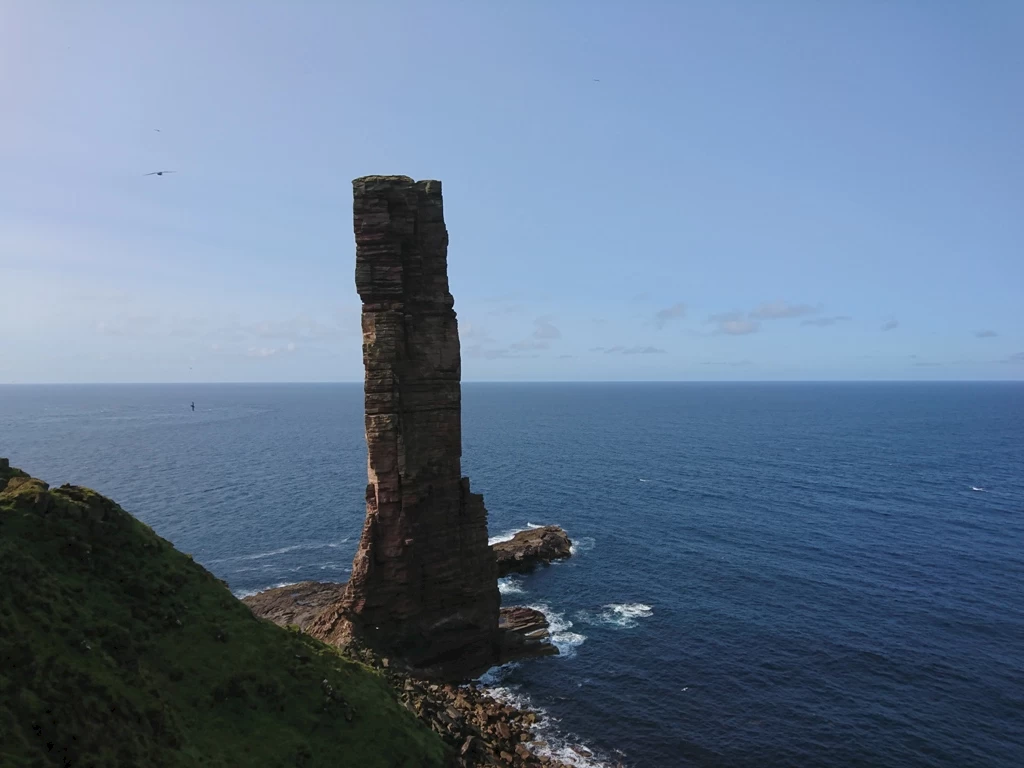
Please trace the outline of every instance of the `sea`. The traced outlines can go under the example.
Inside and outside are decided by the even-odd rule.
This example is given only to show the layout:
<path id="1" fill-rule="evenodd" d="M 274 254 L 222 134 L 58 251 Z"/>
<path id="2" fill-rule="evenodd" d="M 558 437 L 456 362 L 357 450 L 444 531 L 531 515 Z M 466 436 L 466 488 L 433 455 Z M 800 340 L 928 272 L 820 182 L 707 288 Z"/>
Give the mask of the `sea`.
<path id="1" fill-rule="evenodd" d="M 561 655 L 490 670 L 483 680 L 500 696 L 528 704 L 544 714 L 540 732 L 549 752 L 580 766 L 1001 766 L 1024 767 L 1024 383 L 711 383 L 469 384 L 463 386 L 463 469 L 488 506 L 490 534 L 496 539 L 532 525 L 561 524 L 575 543 L 572 559 L 500 582 L 504 603 L 537 606 L 548 614 Z M 237 596 L 300 580 L 346 580 L 364 515 L 366 467 L 361 384 L 281 385 L 0 386 L 0 457 L 50 482 L 88 485 L 110 496 L 230 585 Z"/>

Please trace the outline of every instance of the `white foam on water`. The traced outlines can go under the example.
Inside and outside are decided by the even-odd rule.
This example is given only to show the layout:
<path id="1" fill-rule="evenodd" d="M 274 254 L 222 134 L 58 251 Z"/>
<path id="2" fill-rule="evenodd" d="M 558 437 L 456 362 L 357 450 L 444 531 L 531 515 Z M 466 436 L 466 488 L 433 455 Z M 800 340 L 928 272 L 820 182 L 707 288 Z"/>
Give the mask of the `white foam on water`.
<path id="1" fill-rule="evenodd" d="M 513 529 L 491 537 L 488 540 L 488 545 L 494 546 L 494 544 L 511 540 L 517 534 L 521 532 L 537 528 L 544 527 L 528 522 L 526 526 Z"/>
<path id="2" fill-rule="evenodd" d="M 611 604 L 603 606 L 618 615 L 628 618 L 645 618 L 653 615 L 653 610 L 651 606 L 640 603 L 630 603 L 626 604 Z"/>
<path id="3" fill-rule="evenodd" d="M 489 537 L 488 543 L 491 547 L 495 544 L 511 540 L 517 534 L 526 531 L 545 527 L 549 525 L 559 525 L 556 523 L 539 524 L 528 521 L 524 527 L 520 527 L 508 530 L 502 533 Z"/>
<path id="4" fill-rule="evenodd" d="M 519 662 L 512 662 L 499 666 L 493 667 L 488 670 L 477 679 L 480 684 L 489 688 L 499 686 L 501 682 L 519 666 Z"/>
<path id="5" fill-rule="evenodd" d="M 273 557 L 302 549 L 314 550 L 326 548 L 337 548 L 348 541 L 347 537 L 336 542 L 321 542 L 307 543 L 292 545 L 268 551 L 206 561 L 211 564 L 238 561 L 243 561 L 256 560 Z"/>
<path id="6" fill-rule="evenodd" d="M 498 580 L 499 591 L 502 595 L 513 594 L 523 594 L 527 591 L 523 587 L 522 582 L 518 577 L 510 576 Z"/>
<path id="7" fill-rule="evenodd" d="M 638 481 L 642 483 L 647 483 L 651 481 L 648 479 L 642 478 L 638 478 Z"/>
<path id="8" fill-rule="evenodd" d="M 332 570 L 346 572 L 350 570 L 349 566 L 344 564 L 336 563 L 329 563 L 318 566 L 320 570 Z"/>
<path id="9" fill-rule="evenodd" d="M 304 548 L 304 544 L 298 544 L 284 547 L 277 549 L 264 552 L 238 556 L 233 558 L 226 558 L 229 560 L 256 560 L 275 556 Z"/>
<path id="10" fill-rule="evenodd" d="M 575 555 L 581 552 L 591 551 L 596 545 L 595 539 L 591 537 L 583 537 L 573 541 L 570 547 L 570 554 Z"/>
<path id="11" fill-rule="evenodd" d="M 527 694 L 514 685 L 490 685 L 481 678 L 488 695 L 503 704 L 535 713 L 539 720 L 530 728 L 534 742 L 544 742 L 546 746 L 528 745 L 534 754 L 558 760 L 575 768 L 610 768 L 611 764 L 607 759 L 585 745 L 574 734 L 562 734 L 557 727 L 558 719 L 551 716 L 545 710 L 535 706 Z"/>
<path id="12" fill-rule="evenodd" d="M 558 648 L 560 658 L 572 658 L 576 652 L 576 648 L 585 642 L 586 636 L 577 632 L 571 631 L 574 625 L 572 621 L 566 618 L 563 614 L 555 612 L 545 604 L 526 606 L 544 614 L 549 623 L 550 642 Z"/>
<path id="13" fill-rule="evenodd" d="M 987 492 L 985 488 L 973 486 L 971 486 L 971 490 L 975 492 Z"/>
<path id="14" fill-rule="evenodd" d="M 624 604 L 610 604 L 603 606 L 601 611 L 578 611 L 576 617 L 581 621 L 588 624 L 610 626 L 621 628 L 634 628 L 639 625 L 638 619 L 651 617 L 653 613 L 652 606 L 641 603 L 628 603 Z"/>
<path id="15" fill-rule="evenodd" d="M 254 595 L 267 590 L 283 587 L 288 585 L 293 582 L 282 582 L 254 589 L 246 590 L 232 590 L 232 593 L 236 598 L 241 599 Z"/>

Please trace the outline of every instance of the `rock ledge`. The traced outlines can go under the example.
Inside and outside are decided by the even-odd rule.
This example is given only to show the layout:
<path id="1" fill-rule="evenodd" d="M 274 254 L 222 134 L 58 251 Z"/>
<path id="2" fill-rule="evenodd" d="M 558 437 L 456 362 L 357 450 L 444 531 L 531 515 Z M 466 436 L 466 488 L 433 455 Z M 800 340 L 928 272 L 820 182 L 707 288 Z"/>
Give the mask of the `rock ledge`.
<path id="1" fill-rule="evenodd" d="M 532 570 L 539 564 L 548 564 L 553 561 L 570 557 L 572 544 L 566 532 L 558 526 L 551 525 L 519 532 L 510 540 L 497 543 L 492 546 L 496 558 L 499 577 L 515 572 L 527 572 Z"/>

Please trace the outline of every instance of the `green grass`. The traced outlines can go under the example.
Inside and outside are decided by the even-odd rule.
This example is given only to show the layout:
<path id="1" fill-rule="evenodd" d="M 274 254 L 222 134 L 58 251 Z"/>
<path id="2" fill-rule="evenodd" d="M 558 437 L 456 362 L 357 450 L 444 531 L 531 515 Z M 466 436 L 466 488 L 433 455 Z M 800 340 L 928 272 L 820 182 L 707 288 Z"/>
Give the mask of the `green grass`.
<path id="1" fill-rule="evenodd" d="M 449 755 L 441 741 L 402 707 L 380 675 L 316 641 L 255 618 L 220 581 L 108 499 L 88 489 L 66 486 L 55 490 L 0 462 L 0 766 L 149 767 L 305 766 L 414 767 L 445 765 Z"/>

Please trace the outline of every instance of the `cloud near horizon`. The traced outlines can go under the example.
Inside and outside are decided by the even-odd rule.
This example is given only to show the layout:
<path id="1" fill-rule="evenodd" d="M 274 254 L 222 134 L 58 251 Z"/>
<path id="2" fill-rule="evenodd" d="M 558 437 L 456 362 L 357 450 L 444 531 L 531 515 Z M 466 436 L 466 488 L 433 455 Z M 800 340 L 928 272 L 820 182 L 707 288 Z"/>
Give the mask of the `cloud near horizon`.
<path id="1" fill-rule="evenodd" d="M 495 341 L 483 330 L 471 324 L 466 325 L 465 338 L 474 342 L 464 349 L 466 357 L 473 358 L 494 359 L 520 357 L 534 357 L 538 355 L 524 355 L 519 353 L 543 351 L 550 349 L 552 340 L 560 339 L 562 335 L 560 329 L 554 325 L 552 315 L 546 315 L 535 318 L 533 332 L 526 338 L 503 347 L 487 347 Z"/>
<path id="2" fill-rule="evenodd" d="M 667 350 L 658 347 L 638 345 L 634 346 L 615 345 L 611 347 L 603 347 L 601 346 L 590 348 L 589 352 L 600 352 L 606 354 L 623 354 L 627 355 L 644 354 L 666 354 Z"/>
<path id="3" fill-rule="evenodd" d="M 250 347 L 246 352 L 246 357 L 261 359 L 265 359 L 295 352 L 298 348 L 294 342 L 289 342 L 285 345 L 280 347 Z"/>
<path id="4" fill-rule="evenodd" d="M 714 334 L 736 336 L 753 334 L 761 331 L 762 321 L 790 319 L 817 314 L 823 310 L 823 305 L 793 304 L 781 301 L 764 302 L 749 312 L 735 311 L 713 314 L 709 316 L 708 323 L 717 325 Z M 824 317 L 809 317 L 801 322 L 801 325 L 823 327 L 832 326 L 852 318 L 846 315 L 835 315 Z"/>

